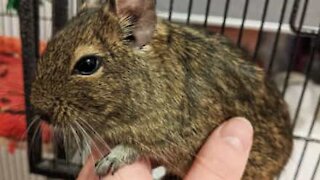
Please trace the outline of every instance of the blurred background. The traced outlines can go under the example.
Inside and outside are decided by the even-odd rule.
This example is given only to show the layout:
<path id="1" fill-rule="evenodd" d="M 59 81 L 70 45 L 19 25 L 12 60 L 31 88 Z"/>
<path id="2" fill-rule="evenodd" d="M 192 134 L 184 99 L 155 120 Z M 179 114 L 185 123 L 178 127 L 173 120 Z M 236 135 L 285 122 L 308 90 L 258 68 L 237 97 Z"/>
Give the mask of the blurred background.
<path id="1" fill-rule="evenodd" d="M 265 69 L 266 73 L 274 80 L 288 103 L 294 127 L 295 141 L 294 151 L 288 165 L 277 179 L 288 180 L 320 180 L 320 117 L 319 113 L 320 99 L 320 37 L 319 33 L 320 17 L 320 0 L 193 0 L 157 0 L 157 16 L 174 22 L 187 24 L 201 28 L 206 28 L 210 31 L 220 33 L 232 39 L 234 43 L 243 48 L 251 55 L 252 60 Z M 33 125 L 25 108 L 25 96 L 24 81 L 28 81 L 28 74 L 32 70 L 32 65 L 44 49 L 47 42 L 54 32 L 58 31 L 67 21 L 76 14 L 84 0 L 22 0 L 19 8 L 19 0 L 0 0 L 0 180 L 48 179 L 52 178 L 71 179 L 75 177 L 81 164 L 81 159 L 76 153 L 72 162 L 66 161 L 62 150 L 56 143 L 52 143 L 52 133 L 48 125 L 44 123 Z"/>

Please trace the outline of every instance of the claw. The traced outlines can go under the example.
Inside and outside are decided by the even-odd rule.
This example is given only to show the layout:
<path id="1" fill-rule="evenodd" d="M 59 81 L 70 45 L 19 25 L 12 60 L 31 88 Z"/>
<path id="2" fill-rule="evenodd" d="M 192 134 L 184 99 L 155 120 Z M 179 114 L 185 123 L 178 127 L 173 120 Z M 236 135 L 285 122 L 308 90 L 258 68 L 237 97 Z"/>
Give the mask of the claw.
<path id="1" fill-rule="evenodd" d="M 113 149 L 111 151 L 108 155 L 105 156 L 97 162 L 96 161 L 95 166 L 96 174 L 100 176 L 104 176 L 110 173 L 114 175 L 117 170 L 123 166 L 132 163 L 137 159 L 138 155 L 134 149 L 122 145 L 118 145 Z"/>
<path id="2" fill-rule="evenodd" d="M 114 175 L 116 171 L 115 166 L 114 167 L 112 162 L 110 170 L 112 175 Z"/>

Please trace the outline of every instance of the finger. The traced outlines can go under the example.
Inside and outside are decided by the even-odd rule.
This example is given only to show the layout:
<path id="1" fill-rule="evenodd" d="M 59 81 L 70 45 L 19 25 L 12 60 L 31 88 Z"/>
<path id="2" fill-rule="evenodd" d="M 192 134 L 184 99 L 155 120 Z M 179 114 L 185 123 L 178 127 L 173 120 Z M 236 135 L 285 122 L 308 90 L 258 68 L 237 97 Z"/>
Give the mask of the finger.
<path id="1" fill-rule="evenodd" d="M 110 174 L 109 174 L 102 179 L 103 180 L 152 180 L 151 167 L 150 162 L 146 160 L 142 159 L 130 165 L 125 166 L 116 171 L 114 175 Z"/>
<path id="2" fill-rule="evenodd" d="M 94 167 L 95 161 L 92 155 L 90 155 L 86 163 L 81 170 L 78 176 L 77 180 L 99 180 L 99 178 L 100 177 L 96 176 Z"/>
<path id="3" fill-rule="evenodd" d="M 199 180 L 197 179 L 206 180 L 240 180 L 244 171 L 252 144 L 253 129 L 249 121 L 243 118 L 233 118 L 225 123 L 215 130 L 201 149 L 199 153 L 197 158 L 185 178 L 187 180 Z"/>
<path id="4" fill-rule="evenodd" d="M 82 168 L 77 178 L 77 180 L 89 180 L 87 179 L 94 180 L 99 180 L 99 177 L 96 175 L 95 170 L 95 163 L 100 159 L 106 154 L 108 154 L 110 148 L 104 144 L 95 143 L 95 145 L 91 150 L 91 154 L 88 156 L 84 166 Z"/>

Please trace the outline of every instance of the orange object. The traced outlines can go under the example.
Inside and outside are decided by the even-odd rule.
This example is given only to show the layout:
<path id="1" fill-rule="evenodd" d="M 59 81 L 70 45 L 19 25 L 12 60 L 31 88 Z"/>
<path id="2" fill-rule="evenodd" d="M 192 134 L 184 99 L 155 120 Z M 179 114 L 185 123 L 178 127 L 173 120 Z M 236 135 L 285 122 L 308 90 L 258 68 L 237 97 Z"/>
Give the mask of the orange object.
<path id="1" fill-rule="evenodd" d="M 0 137 L 5 137 L 11 141 L 8 146 L 9 152 L 13 153 L 15 149 L 17 141 L 21 141 L 26 140 L 27 130 L 27 126 L 25 118 L 25 104 L 23 84 L 23 74 L 21 54 L 21 41 L 17 38 L 11 38 L 0 36 Z M 44 143 L 48 143 L 51 139 L 51 132 L 47 123 L 41 122 L 40 128 Z M 42 53 L 45 48 L 45 43 L 41 43 L 40 50 Z"/>
<path id="2" fill-rule="evenodd" d="M 22 53 L 21 49 L 22 49 L 21 39 L 19 38 L 10 37 L 0 36 L 0 53 L 13 54 L 18 54 L 21 58 Z M 46 46 L 46 43 L 42 42 L 40 42 L 40 49 L 39 49 L 41 53 L 45 50 Z"/>

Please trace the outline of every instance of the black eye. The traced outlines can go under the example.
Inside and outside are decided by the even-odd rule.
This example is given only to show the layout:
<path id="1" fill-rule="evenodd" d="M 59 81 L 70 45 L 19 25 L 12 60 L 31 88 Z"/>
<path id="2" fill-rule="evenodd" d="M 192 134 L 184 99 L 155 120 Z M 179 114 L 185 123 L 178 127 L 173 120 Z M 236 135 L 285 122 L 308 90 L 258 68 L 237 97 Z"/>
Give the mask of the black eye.
<path id="1" fill-rule="evenodd" d="M 97 56 L 93 56 L 94 55 L 90 56 L 86 56 L 81 58 L 76 64 L 74 68 L 74 73 L 82 75 L 90 75 L 96 72 L 99 68 L 101 64 L 101 58 Z"/>

